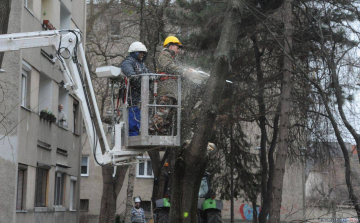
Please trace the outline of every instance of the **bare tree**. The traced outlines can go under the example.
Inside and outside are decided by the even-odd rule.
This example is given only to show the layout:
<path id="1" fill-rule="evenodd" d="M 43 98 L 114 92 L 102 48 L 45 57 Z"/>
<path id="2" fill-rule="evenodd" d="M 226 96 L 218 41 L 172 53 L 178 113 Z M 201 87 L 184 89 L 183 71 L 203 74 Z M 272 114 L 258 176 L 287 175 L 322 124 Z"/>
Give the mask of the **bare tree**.
<path id="1" fill-rule="evenodd" d="M 240 27 L 241 16 L 245 1 L 240 1 L 230 0 L 228 4 L 226 17 L 224 21 L 221 36 L 215 53 L 215 57 L 211 71 L 212 75 L 209 79 L 204 92 L 205 97 L 201 97 L 202 103 L 198 108 L 201 112 L 200 116 L 192 117 L 188 114 L 183 114 L 183 129 L 193 126 L 193 134 L 183 130 L 183 136 L 185 144 L 178 149 L 173 150 L 171 157 L 173 163 L 172 167 L 171 188 L 171 194 L 172 200 L 170 214 L 170 222 L 174 223 L 179 222 L 197 222 L 197 211 L 198 189 L 205 170 L 206 159 L 206 147 L 211 135 L 211 130 L 217 113 L 217 109 L 225 86 L 225 74 L 230 72 L 229 62 L 231 62 L 232 55 L 234 51 L 233 46 L 236 42 Z M 191 110 L 188 100 L 187 109 Z M 192 109 L 193 114 L 197 114 Z"/>
<path id="2" fill-rule="evenodd" d="M 122 21 L 122 9 L 117 1 L 111 1 L 97 1 L 96 4 L 92 1 L 90 2 L 89 13 L 89 17 L 87 25 L 87 32 L 88 36 L 86 57 L 89 64 L 89 68 L 92 75 L 92 80 L 99 107 L 102 120 L 106 119 L 105 115 L 110 105 L 110 81 L 97 78 L 94 71 L 97 66 L 106 65 L 116 65 L 121 61 L 129 45 L 128 42 L 132 39 L 131 35 L 137 36 L 132 27 L 126 28 L 134 21 Z M 128 165 L 117 167 L 115 176 L 113 178 L 114 167 L 107 165 L 101 167 L 102 172 L 103 188 L 99 220 L 99 223 L 112 223 L 115 221 L 116 207 L 116 201 L 122 187 L 127 172 L 129 167 Z M 102 141 L 107 139 L 98 138 L 103 152 L 105 147 Z M 102 126 L 96 126 L 98 132 Z M 117 41 L 122 38 L 121 42 Z M 119 25 L 124 25 L 124 28 Z"/>
<path id="3" fill-rule="evenodd" d="M 292 63 L 290 59 L 285 56 L 283 65 L 284 69 L 280 103 L 281 103 L 280 110 L 279 144 L 278 149 L 276 153 L 276 162 L 274 166 L 273 180 L 272 193 L 272 205 L 270 209 L 270 214 L 269 223 L 276 223 L 280 221 L 280 210 L 282 198 L 283 180 L 284 175 L 285 171 L 285 167 L 287 158 L 289 130 L 290 124 L 291 93 L 292 83 Z M 292 46 L 292 34 L 293 30 L 292 23 L 292 7 L 291 0 L 286 0 L 284 3 L 284 10 L 283 14 L 284 24 L 284 49 L 285 53 L 290 53 Z"/>

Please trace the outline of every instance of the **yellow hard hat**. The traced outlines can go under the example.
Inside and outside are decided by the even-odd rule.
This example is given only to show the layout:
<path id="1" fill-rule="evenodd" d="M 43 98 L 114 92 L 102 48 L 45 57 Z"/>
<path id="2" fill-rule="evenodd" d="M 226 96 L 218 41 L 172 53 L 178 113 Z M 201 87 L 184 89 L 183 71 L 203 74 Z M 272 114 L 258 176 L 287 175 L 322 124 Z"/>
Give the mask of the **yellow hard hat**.
<path id="1" fill-rule="evenodd" d="M 181 47 L 182 45 L 178 38 L 174 36 L 168 36 L 165 40 L 163 46 L 165 47 L 170 43 L 176 44 L 180 46 Z"/>

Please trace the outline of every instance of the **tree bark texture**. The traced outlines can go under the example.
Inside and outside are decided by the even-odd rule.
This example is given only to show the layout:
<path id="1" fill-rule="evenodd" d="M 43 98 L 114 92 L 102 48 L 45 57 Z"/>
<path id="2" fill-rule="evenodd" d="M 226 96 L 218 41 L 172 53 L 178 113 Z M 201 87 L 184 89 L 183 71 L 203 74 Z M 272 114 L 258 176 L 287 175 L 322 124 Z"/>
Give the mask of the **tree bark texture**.
<path id="1" fill-rule="evenodd" d="M 171 150 L 171 159 L 173 163 L 171 174 L 171 198 L 170 223 L 197 223 L 197 207 L 199 186 L 205 170 L 207 160 L 206 149 L 217 113 L 217 109 L 222 96 L 222 92 L 224 91 L 226 76 L 230 71 L 230 64 L 233 52 L 234 52 L 240 27 L 241 16 L 245 1 L 230 0 L 228 4 L 226 17 L 224 21 L 220 39 L 215 53 L 215 57 L 211 71 L 211 75 L 207 83 L 201 98 L 202 104 L 196 109 L 190 108 L 189 116 L 182 120 L 182 133 L 186 135 L 187 132 L 194 133 L 187 140 L 183 141 L 183 145 L 179 148 Z M 191 122 L 193 128 L 187 128 L 186 122 Z"/>
<path id="2" fill-rule="evenodd" d="M 129 169 L 127 193 L 126 205 L 125 222 L 131 222 L 131 210 L 134 205 L 133 197 L 134 187 L 135 176 L 136 174 L 135 169 L 135 164 L 131 164 Z"/>
<path id="3" fill-rule="evenodd" d="M 261 193 L 262 197 L 261 204 L 261 210 L 258 218 L 259 222 L 266 223 L 270 209 L 271 203 L 271 198 L 273 181 L 274 163 L 274 151 L 277 144 L 277 140 L 279 128 L 278 126 L 280 114 L 280 102 L 277 107 L 277 112 L 274 117 L 272 126 L 273 126 L 272 138 L 271 139 L 270 147 L 267 154 L 267 141 L 268 137 L 266 120 L 267 110 L 264 98 L 265 98 L 265 85 L 264 74 L 261 67 L 261 58 L 264 53 L 259 50 L 257 38 L 258 37 L 254 36 L 250 39 L 252 39 L 253 43 L 254 55 L 256 63 L 256 68 L 258 88 L 258 95 L 257 99 L 259 116 L 258 116 L 260 131 L 261 129 L 260 148 L 261 179 Z"/>
<path id="4" fill-rule="evenodd" d="M 286 162 L 287 158 L 289 130 L 290 126 L 291 92 L 292 82 L 291 84 L 292 76 L 292 63 L 291 59 L 284 55 L 284 67 L 282 88 L 280 101 L 281 105 L 280 110 L 281 114 L 280 119 L 280 124 L 278 149 L 276 155 L 276 162 L 274 168 L 272 195 L 272 204 L 270 207 L 270 212 L 269 223 L 276 223 L 280 222 L 280 212 L 282 200 L 283 179 L 285 171 Z M 290 54 L 292 46 L 292 7 L 291 0 L 289 0 L 284 2 L 283 14 L 284 26 L 284 38 L 285 42 L 284 45 L 284 49 L 285 53 Z"/>
<path id="5" fill-rule="evenodd" d="M 114 223 L 115 221 L 116 207 L 116 203 L 118 195 L 121 189 L 128 169 L 127 165 L 123 166 L 118 166 L 117 171 L 115 177 L 112 176 L 114 171 L 114 167 L 110 166 L 102 166 L 103 188 L 99 220 L 99 223 Z"/>
<path id="6" fill-rule="evenodd" d="M 266 222 L 270 206 L 270 194 L 267 188 L 268 174 L 267 152 L 266 145 L 267 138 L 266 121 L 266 106 L 264 100 L 265 83 L 263 79 L 264 75 L 261 68 L 261 57 L 262 55 L 259 49 L 257 42 L 257 37 L 253 35 L 252 39 L 253 43 L 254 55 L 256 63 L 257 80 L 259 88 L 258 93 L 257 101 L 259 110 L 259 126 L 261 131 L 260 146 L 260 153 L 261 175 L 262 175 L 261 180 L 262 207 L 261 212 L 259 216 L 260 222 Z"/>
<path id="7" fill-rule="evenodd" d="M 152 202 L 153 207 L 155 207 L 155 201 L 164 197 L 164 193 L 166 188 L 166 180 L 165 176 L 167 173 L 167 168 L 169 167 L 164 167 L 164 164 L 168 156 L 169 150 L 166 150 L 164 155 L 160 160 L 160 152 L 158 151 L 149 151 L 148 153 L 152 163 L 154 178 L 152 196 L 151 200 Z"/>
<path id="8" fill-rule="evenodd" d="M 1 0 L 0 3 L 0 34 L 5 34 L 7 33 L 9 20 L 11 7 L 11 0 Z M 2 63 L 4 55 L 4 52 L 1 52 L 0 55 L 0 68 L 2 67 Z"/>

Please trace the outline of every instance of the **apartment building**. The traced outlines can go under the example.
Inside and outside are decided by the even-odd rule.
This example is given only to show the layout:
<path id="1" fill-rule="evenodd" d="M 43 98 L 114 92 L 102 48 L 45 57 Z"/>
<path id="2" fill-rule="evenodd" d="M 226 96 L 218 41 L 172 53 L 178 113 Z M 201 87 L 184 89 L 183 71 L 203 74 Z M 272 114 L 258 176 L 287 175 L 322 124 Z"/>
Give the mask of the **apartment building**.
<path id="1" fill-rule="evenodd" d="M 2 100 L 0 106 L 2 117 L 0 130 L 1 140 L 0 172 L 1 180 L 0 186 L 1 190 L 0 197 L 2 203 L 0 211 L 0 222 L 52 223 L 59 222 L 79 222 L 79 205 L 81 146 L 82 120 L 78 99 L 72 93 L 61 87 L 61 82 L 64 78 L 57 61 L 53 59 L 55 54 L 51 47 L 43 47 L 5 53 L 2 69 L 6 70 L 1 75 Z M 36 31 L 58 29 L 79 29 L 85 33 L 86 21 L 86 0 L 23 0 L 21 1 L 12 1 L 9 23 L 8 33 L 12 33 Z M 64 121 L 58 122 L 62 116 Z M 59 112 L 60 104 L 62 108 Z"/>
<path id="2" fill-rule="evenodd" d="M 103 190 L 102 173 L 101 167 L 96 165 L 88 142 L 84 141 L 81 165 L 81 177 L 80 200 L 80 223 L 97 223 L 99 218 L 101 203 L 101 199 Z M 135 176 L 133 197 L 140 196 L 142 199 L 142 208 L 144 208 L 147 220 L 151 218 L 151 205 L 152 187 L 154 178 L 152 168 L 152 164 L 150 158 L 145 156 L 146 157 L 138 157 L 138 160 L 144 161 L 135 165 Z M 122 188 L 117 199 L 116 214 L 120 216 L 125 214 L 126 209 L 126 205 L 128 182 L 129 171 L 128 171 Z M 86 139 L 86 134 L 84 134 L 83 139 Z"/>

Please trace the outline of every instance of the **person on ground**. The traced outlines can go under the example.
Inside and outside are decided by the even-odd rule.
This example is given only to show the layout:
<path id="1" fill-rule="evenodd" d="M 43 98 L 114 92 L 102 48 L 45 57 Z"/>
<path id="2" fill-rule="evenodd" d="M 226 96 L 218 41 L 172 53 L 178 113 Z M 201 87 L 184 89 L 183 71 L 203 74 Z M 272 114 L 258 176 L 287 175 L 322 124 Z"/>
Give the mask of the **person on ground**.
<path id="1" fill-rule="evenodd" d="M 131 221 L 133 223 L 146 223 L 144 210 L 140 207 L 141 202 L 141 198 L 140 197 L 136 197 L 134 200 L 135 204 L 131 211 L 131 216 L 132 214 Z"/>

